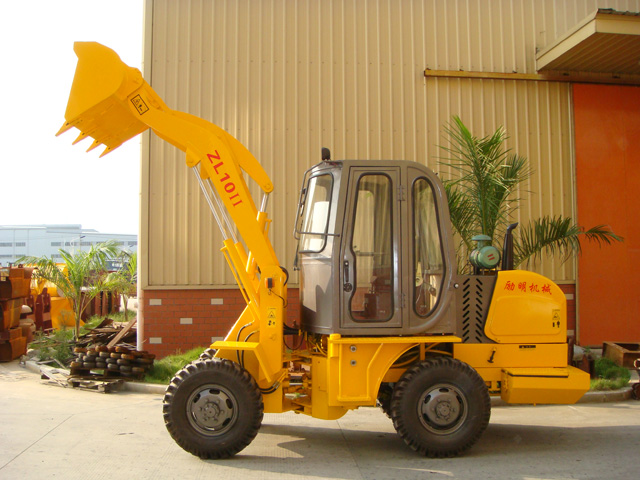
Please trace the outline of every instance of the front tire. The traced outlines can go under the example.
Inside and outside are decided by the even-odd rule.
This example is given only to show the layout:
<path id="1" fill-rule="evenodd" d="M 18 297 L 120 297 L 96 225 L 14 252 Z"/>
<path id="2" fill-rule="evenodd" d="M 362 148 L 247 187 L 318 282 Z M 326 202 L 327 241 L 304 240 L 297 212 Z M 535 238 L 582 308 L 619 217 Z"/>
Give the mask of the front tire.
<path id="1" fill-rule="evenodd" d="M 207 348 L 200 354 L 199 359 L 200 360 L 207 360 L 212 359 L 216 356 L 217 350 L 212 348 Z"/>
<path id="2" fill-rule="evenodd" d="M 178 372 L 171 382 L 165 394 L 163 404 L 163 413 L 166 426 L 173 439 L 185 450 L 201 458 L 212 459 L 228 458 L 243 450 L 255 437 L 261 425 L 264 410 L 262 396 L 255 381 L 248 372 L 235 363 L 225 359 L 216 358 L 208 360 L 193 362 Z"/>
<path id="3" fill-rule="evenodd" d="M 431 457 L 450 457 L 459 455 L 471 448 L 487 427 L 490 416 L 490 398 L 484 381 L 469 365 L 448 357 L 436 357 L 422 362 L 409 369 L 395 386 L 391 404 L 391 416 L 395 429 L 409 447 L 422 454 Z"/>

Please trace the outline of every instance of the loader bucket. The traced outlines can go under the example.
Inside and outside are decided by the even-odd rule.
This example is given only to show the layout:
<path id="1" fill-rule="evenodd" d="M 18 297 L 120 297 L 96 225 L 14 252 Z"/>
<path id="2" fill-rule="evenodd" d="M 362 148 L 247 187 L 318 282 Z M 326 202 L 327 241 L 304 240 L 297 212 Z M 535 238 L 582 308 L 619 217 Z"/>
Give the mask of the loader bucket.
<path id="1" fill-rule="evenodd" d="M 149 127 L 137 118 L 134 110 L 130 109 L 129 102 L 136 106 L 134 93 L 145 84 L 140 71 L 124 64 L 114 51 L 96 42 L 75 42 L 74 48 L 78 61 L 65 114 L 66 122 L 57 134 L 57 136 L 75 126 L 81 132 L 74 144 L 87 137 L 92 137 L 94 141 L 87 151 L 91 150 L 102 144 L 107 147 L 101 155 L 105 155 L 125 142 L 146 130 Z"/>

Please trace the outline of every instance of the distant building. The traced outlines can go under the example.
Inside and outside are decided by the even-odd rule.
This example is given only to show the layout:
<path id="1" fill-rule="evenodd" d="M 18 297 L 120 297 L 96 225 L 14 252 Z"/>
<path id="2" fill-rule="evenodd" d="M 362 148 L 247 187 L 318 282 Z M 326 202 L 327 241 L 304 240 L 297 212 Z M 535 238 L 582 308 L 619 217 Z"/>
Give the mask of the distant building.
<path id="1" fill-rule="evenodd" d="M 137 252 L 137 235 L 102 233 L 92 229 L 83 229 L 80 224 L 69 224 L 57 225 L 0 225 L 0 266 L 8 266 L 15 263 L 21 256 L 48 256 L 57 261 L 63 261 L 58 250 L 63 249 L 71 253 L 89 249 L 93 245 L 110 240 L 116 240 L 124 251 Z"/>

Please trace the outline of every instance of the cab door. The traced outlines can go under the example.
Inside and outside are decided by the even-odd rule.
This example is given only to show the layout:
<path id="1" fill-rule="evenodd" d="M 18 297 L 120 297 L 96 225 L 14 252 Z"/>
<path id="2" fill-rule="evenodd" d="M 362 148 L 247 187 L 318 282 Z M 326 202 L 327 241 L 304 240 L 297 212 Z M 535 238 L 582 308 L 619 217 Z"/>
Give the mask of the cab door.
<path id="1" fill-rule="evenodd" d="M 360 329 L 368 331 L 373 328 L 402 328 L 402 296 L 400 251 L 401 245 L 401 231 L 406 227 L 401 224 L 400 205 L 400 167 L 367 168 L 351 166 L 349 176 L 349 189 L 341 250 L 341 313 L 340 326 L 358 334 Z"/>
<path id="2" fill-rule="evenodd" d="M 446 253 L 450 245 L 451 234 L 448 228 L 448 215 L 444 209 L 446 198 L 436 182 L 435 176 L 423 167 L 409 166 L 405 183 L 407 195 L 406 209 L 407 232 L 403 239 L 403 266 L 405 274 L 401 277 L 406 283 L 403 287 L 406 301 L 405 326 L 408 330 L 424 329 L 424 331 L 453 332 L 455 328 L 455 319 L 447 308 L 453 298 L 451 292 L 446 294 L 446 286 L 452 283 L 453 265 L 447 265 L 446 259 L 455 259 L 453 252 Z"/>

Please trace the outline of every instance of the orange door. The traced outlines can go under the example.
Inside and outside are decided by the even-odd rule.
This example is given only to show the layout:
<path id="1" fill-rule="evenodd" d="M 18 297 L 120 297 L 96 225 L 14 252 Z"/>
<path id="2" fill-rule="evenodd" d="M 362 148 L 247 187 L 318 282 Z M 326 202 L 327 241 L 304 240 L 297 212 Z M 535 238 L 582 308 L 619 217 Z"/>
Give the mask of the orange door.
<path id="1" fill-rule="evenodd" d="M 578 342 L 582 345 L 600 346 L 605 341 L 640 342 L 640 91 L 640 87 L 589 85 L 573 85 L 575 131 L 578 223 L 588 228 L 601 224 L 609 224 L 616 233 L 624 237 L 624 243 L 598 248 L 596 244 L 583 244 L 583 254 L 579 261 L 577 292 L 579 309 Z"/>

